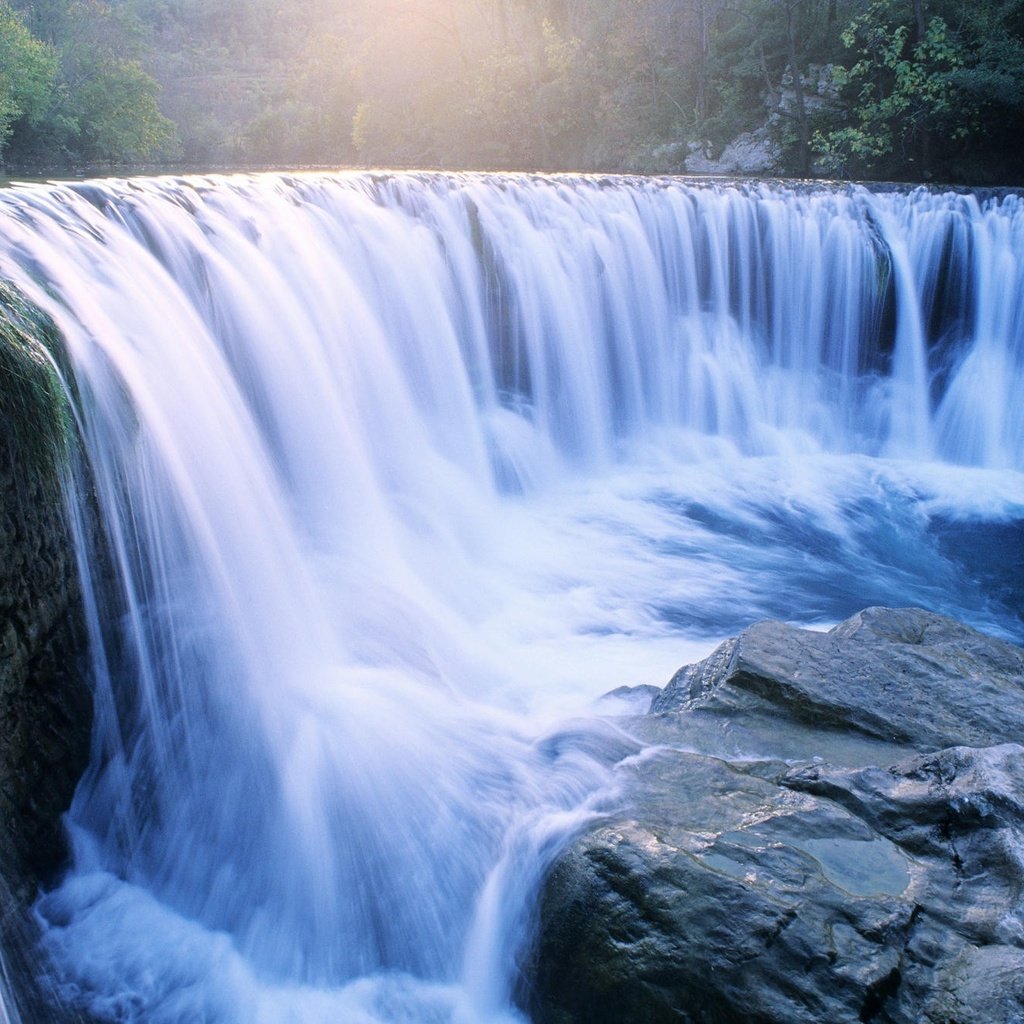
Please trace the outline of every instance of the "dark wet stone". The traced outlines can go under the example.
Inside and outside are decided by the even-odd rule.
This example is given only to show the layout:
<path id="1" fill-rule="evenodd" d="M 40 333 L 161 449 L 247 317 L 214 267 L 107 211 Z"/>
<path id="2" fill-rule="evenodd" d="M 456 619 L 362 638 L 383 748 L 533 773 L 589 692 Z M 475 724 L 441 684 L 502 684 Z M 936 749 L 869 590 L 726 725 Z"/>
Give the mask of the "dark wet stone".
<path id="1" fill-rule="evenodd" d="M 92 707 L 87 678 L 86 640 L 76 560 L 58 480 L 63 460 L 71 457 L 71 442 L 59 434 L 68 425 L 44 387 L 24 387 L 42 364 L 32 356 L 41 336 L 53 344 L 55 328 L 7 286 L 0 284 L 0 368 L 10 371 L 0 375 L 0 822 L 0 945 L 9 997 L 17 1002 L 23 1020 L 38 1023 L 79 1019 L 61 1012 L 35 981 L 34 923 L 28 909 L 41 884 L 51 881 L 68 857 L 62 821 L 88 757 Z M 17 374 L 18 360 L 29 359 L 24 375 Z"/>
<path id="2" fill-rule="evenodd" d="M 736 716 L 770 706 L 774 712 L 821 729 L 851 730 L 885 741 L 908 744 L 921 751 L 958 744 L 985 745 L 1016 740 L 1024 736 L 1024 650 L 987 636 L 949 618 L 918 609 L 868 608 L 825 633 L 800 629 L 775 621 L 757 623 L 720 647 L 704 662 L 680 670 L 652 705 L 652 713 L 711 710 Z"/>
<path id="3" fill-rule="evenodd" d="M 869 609 L 823 635 L 773 623 L 759 624 L 674 678 L 648 715 L 633 721 L 634 732 L 659 745 L 619 766 L 625 796 L 621 810 L 577 839 L 554 866 L 543 896 L 532 1009 L 537 1024 L 600 1024 L 680 1022 L 696 1024 L 859 1024 L 1008 1024 L 1024 1020 L 1024 910 L 1024 748 L 1006 739 L 1020 733 L 1023 651 L 921 610 Z M 820 751 L 840 754 L 829 764 Z"/>

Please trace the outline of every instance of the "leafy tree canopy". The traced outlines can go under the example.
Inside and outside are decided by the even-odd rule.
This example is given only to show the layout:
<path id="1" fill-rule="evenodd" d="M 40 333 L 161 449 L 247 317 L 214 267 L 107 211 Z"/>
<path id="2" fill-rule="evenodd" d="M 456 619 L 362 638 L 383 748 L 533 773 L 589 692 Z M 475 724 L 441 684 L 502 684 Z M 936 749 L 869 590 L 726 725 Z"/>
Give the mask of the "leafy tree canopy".
<path id="1" fill-rule="evenodd" d="M 54 49 L 33 36 L 15 11 L 5 3 L 0 3 L 0 155 L 19 121 L 35 125 L 44 117 L 51 100 L 58 69 L 58 55 Z"/>
<path id="2" fill-rule="evenodd" d="M 680 171 L 691 150 L 714 156 L 739 133 L 757 130 L 780 146 L 790 173 L 1014 182 L 1024 165 L 1019 125 L 1024 106 L 1024 0 L 598 0 L 272 0 L 0 0 L 0 148 L 10 166 L 177 159 L 198 167 L 241 164 L 373 164 L 542 169 Z"/>

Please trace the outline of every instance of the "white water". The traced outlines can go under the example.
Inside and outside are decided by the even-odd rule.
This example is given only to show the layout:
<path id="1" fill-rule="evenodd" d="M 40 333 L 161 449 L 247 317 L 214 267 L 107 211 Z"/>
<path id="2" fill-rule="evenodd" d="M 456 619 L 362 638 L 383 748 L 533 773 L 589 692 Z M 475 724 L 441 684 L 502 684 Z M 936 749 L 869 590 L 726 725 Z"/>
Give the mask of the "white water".
<path id="1" fill-rule="evenodd" d="M 51 971 L 69 1003 L 108 1021 L 494 1023 L 522 1019 L 512 1000 L 542 871 L 570 834 L 614 800 L 608 768 L 637 747 L 606 720 L 560 723 L 618 684 L 656 683 L 756 617 L 827 623 L 870 603 L 921 604 L 1021 639 L 1019 550 L 1024 496 L 1024 202 L 949 196 L 691 186 L 680 182 L 463 176 L 316 176 L 114 182 L 18 188 L 0 194 L 0 275 L 13 278 L 60 321 L 75 364 L 90 462 L 116 568 L 116 586 L 103 585 L 82 552 L 93 623 L 97 705 L 93 760 L 70 813 L 76 860 L 69 878 L 37 904 Z"/>
<path id="2" fill-rule="evenodd" d="M 17 1009 L 10 977 L 5 958 L 2 951 L 0 951 L 0 1024 L 21 1024 L 22 1019 Z"/>

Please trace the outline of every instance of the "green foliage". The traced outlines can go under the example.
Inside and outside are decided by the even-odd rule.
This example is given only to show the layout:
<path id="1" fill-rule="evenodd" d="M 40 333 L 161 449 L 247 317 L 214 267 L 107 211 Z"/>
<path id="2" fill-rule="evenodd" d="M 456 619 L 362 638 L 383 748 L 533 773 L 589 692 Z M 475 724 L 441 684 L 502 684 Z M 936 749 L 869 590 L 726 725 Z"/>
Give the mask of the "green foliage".
<path id="1" fill-rule="evenodd" d="M 541 134 L 538 140 L 545 162 L 551 165 L 553 153 L 561 154 L 563 164 L 580 169 L 588 169 L 599 163 L 588 150 L 588 142 L 601 132 L 601 123 L 594 108 L 593 101 L 600 72 L 593 53 L 580 36 L 563 33 L 549 18 L 542 21 L 543 60 L 540 64 L 541 83 L 538 88 L 535 115 Z"/>
<path id="2" fill-rule="evenodd" d="M 1024 108 L 1024 0 L 758 0 L 344 0 L 0 0 L 0 145 L 10 167 L 182 159 L 202 167 L 230 164 L 376 164 L 506 168 L 682 170 L 689 143 L 716 152 L 740 133 L 768 124 L 793 170 L 865 175 L 1013 178 L 1024 164 L 1019 124 Z M 813 91 L 828 67 L 834 90 Z"/>
<path id="3" fill-rule="evenodd" d="M 24 15 L 52 41 L 45 43 L 34 37 L 13 9 L 0 7 L 0 111 L 13 107 L 16 116 L 7 120 L 10 162 L 26 164 L 125 162 L 171 156 L 176 153 L 176 126 L 160 112 L 157 102 L 158 85 L 130 55 L 141 47 L 142 25 L 130 9 L 96 0 L 72 0 L 62 3 L 30 3 Z M 0 143 L 4 136 L 4 121 L 0 113 Z"/>
<path id="4" fill-rule="evenodd" d="M 76 70 L 77 86 L 67 92 L 67 115 L 78 127 L 78 147 L 82 158 L 88 162 L 128 162 L 174 154 L 177 133 L 174 124 L 160 112 L 157 103 L 158 87 L 137 62 L 103 54 L 81 62 Z"/>
<path id="5" fill-rule="evenodd" d="M 968 38 L 969 58 L 953 75 L 954 85 L 974 100 L 987 120 L 993 116 L 1002 119 L 1008 116 L 1015 121 L 1024 109 L 1024 0 L 994 0 L 990 3 L 974 5 L 965 12 L 964 33 Z"/>
<path id="6" fill-rule="evenodd" d="M 88 164 L 121 163 L 172 156 L 176 151 L 176 130 L 174 124 L 160 112 L 157 101 L 159 87 L 134 56 L 141 50 L 142 25 L 131 9 L 100 0 L 70 0 L 64 13 L 61 46 L 60 102 L 56 110 L 68 132 L 66 145 L 78 159 Z"/>
<path id="7" fill-rule="evenodd" d="M 912 45 L 910 25 L 894 21 L 895 7 L 893 0 L 875 0 L 866 13 L 852 21 L 840 35 L 845 46 L 861 56 L 851 67 L 837 66 L 833 73 L 834 83 L 852 98 L 852 123 L 838 129 L 816 134 L 815 143 L 828 170 L 842 171 L 850 164 L 869 171 L 899 152 L 905 161 L 914 162 L 913 146 L 926 133 L 943 130 L 949 140 L 965 139 L 978 112 L 976 104 L 957 86 L 955 75 L 966 66 L 966 55 L 940 16 L 929 19 L 924 37 Z"/>
<path id="8" fill-rule="evenodd" d="M 5 3 L 0 2 L 0 158 L 4 148 L 19 120 L 34 126 L 43 118 L 50 103 L 58 68 L 58 56 L 53 48 L 33 37 L 16 12 Z"/>
<path id="9" fill-rule="evenodd" d="M 55 481 L 57 472 L 68 458 L 74 429 L 70 403 L 62 381 L 63 342 L 51 319 L 31 304 L 10 284 L 0 282 L 0 438 L 44 479 Z"/>

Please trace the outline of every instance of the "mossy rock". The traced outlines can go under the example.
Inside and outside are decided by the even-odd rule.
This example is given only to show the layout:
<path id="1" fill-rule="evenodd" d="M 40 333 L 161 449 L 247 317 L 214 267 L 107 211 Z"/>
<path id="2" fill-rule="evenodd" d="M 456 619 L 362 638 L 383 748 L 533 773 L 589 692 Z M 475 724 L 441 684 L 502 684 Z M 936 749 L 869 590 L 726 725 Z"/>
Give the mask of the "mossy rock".
<path id="1" fill-rule="evenodd" d="M 0 436 L 11 449 L 11 458 L 36 472 L 44 480 L 54 481 L 67 462 L 75 434 L 71 404 L 65 382 L 70 380 L 62 337 L 52 319 L 31 303 L 11 284 L 0 281 Z"/>
<path id="2" fill-rule="evenodd" d="M 54 322 L 11 285 L 0 282 L 0 821 L 0 945 L 5 951 L 5 974 L 23 1021 L 74 1021 L 75 1016 L 49 1007 L 55 1001 L 36 984 L 35 926 L 29 908 L 41 884 L 51 882 L 66 862 L 68 853 L 61 819 L 71 802 L 75 786 L 87 764 L 92 715 L 85 627 L 75 548 L 66 511 L 63 478 L 79 471 L 73 401 L 64 381 L 71 381 L 61 336 Z"/>

